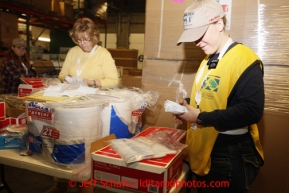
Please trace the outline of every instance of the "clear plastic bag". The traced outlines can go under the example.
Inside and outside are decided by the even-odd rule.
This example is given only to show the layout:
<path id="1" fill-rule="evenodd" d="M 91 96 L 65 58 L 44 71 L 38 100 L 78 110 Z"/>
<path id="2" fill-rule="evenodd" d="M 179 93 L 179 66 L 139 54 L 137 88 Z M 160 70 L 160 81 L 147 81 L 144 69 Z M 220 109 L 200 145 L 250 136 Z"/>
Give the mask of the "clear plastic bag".
<path id="1" fill-rule="evenodd" d="M 115 139 L 110 141 L 110 144 L 113 150 L 117 152 L 127 164 L 139 161 L 146 159 L 158 158 L 163 157 L 169 154 L 174 154 L 184 149 L 187 145 L 181 143 L 177 141 L 172 137 L 170 135 L 167 131 L 156 131 L 158 132 L 153 132 L 148 135 L 144 137 L 142 136 L 129 139 L 124 138 L 122 139 Z"/>
<path id="2" fill-rule="evenodd" d="M 0 136 L 3 137 L 3 145 L 1 141 L 0 145 L 0 149 L 19 149 L 23 151 L 29 150 L 28 149 L 28 129 L 27 125 L 19 125 L 13 124 L 15 125 L 9 125 L 0 130 Z"/>

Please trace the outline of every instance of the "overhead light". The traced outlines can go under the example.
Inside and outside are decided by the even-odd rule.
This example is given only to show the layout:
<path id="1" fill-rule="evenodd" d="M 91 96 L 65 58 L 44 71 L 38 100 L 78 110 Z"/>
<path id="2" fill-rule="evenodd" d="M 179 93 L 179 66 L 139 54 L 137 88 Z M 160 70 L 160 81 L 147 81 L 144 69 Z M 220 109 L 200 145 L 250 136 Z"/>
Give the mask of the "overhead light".
<path id="1" fill-rule="evenodd" d="M 39 41 L 50 42 L 50 38 L 46 38 L 40 37 L 38 39 Z"/>

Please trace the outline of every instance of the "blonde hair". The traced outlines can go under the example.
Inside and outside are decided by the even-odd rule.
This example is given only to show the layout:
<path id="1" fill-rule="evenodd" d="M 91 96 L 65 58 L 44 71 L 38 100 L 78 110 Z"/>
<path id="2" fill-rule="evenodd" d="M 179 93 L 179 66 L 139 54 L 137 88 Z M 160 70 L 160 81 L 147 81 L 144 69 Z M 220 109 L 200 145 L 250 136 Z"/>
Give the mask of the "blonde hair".
<path id="1" fill-rule="evenodd" d="M 224 28 L 225 26 L 226 28 L 228 21 L 225 15 L 222 19 L 224 24 Z"/>
<path id="2" fill-rule="evenodd" d="M 80 18 L 75 22 L 72 30 L 70 31 L 69 32 L 70 37 L 72 38 L 73 42 L 77 44 L 78 43 L 77 40 L 78 34 L 81 33 L 85 32 L 89 35 L 90 39 L 94 44 L 98 44 L 99 40 L 99 31 L 97 25 L 89 18 L 83 17 L 85 18 Z"/>
<path id="3" fill-rule="evenodd" d="M 226 17 L 225 15 L 224 17 L 220 19 L 223 21 L 224 25 L 224 30 L 226 28 L 228 21 Z M 215 24 L 218 23 L 219 19 L 218 21 L 214 22 Z"/>

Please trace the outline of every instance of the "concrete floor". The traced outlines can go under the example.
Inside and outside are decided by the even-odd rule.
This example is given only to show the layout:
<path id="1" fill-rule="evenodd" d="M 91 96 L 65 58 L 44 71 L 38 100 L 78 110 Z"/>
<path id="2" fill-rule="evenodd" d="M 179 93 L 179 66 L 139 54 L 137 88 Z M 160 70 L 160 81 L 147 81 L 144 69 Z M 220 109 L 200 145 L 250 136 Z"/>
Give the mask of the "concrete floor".
<path id="1" fill-rule="evenodd" d="M 10 188 L 13 193 L 43 193 L 53 186 L 54 182 L 53 176 L 49 176 L 42 174 L 30 171 L 9 166 L 4 166 L 5 174 L 5 179 Z M 112 191 L 107 190 L 99 188 L 94 188 L 94 193 L 112 193 Z M 70 188 L 69 193 L 84 193 L 77 189 L 71 189 Z M 0 193 L 8 193 L 8 191 L 3 189 Z M 185 189 L 181 189 L 180 193 L 185 193 Z M 195 190 L 192 190 L 191 193 L 195 193 Z M 1 183 L 1 177 L 0 179 L 0 185 Z"/>

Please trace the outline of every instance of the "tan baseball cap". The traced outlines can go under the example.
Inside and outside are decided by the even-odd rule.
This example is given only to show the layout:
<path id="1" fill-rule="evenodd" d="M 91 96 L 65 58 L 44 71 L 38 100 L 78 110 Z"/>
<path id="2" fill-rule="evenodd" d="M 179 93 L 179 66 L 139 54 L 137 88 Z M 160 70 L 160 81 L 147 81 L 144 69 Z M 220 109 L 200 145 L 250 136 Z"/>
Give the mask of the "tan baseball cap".
<path id="1" fill-rule="evenodd" d="M 14 46 L 19 47 L 27 47 L 26 41 L 20 38 L 15 38 L 12 43 Z"/>
<path id="2" fill-rule="evenodd" d="M 182 34 L 177 43 L 177 45 L 179 45 L 183 42 L 193 42 L 197 40 L 203 36 L 211 23 L 213 23 L 217 21 L 225 16 L 225 14 L 221 5 L 215 0 L 196 0 L 185 10 L 183 18 L 184 26 L 184 30 Z"/>

